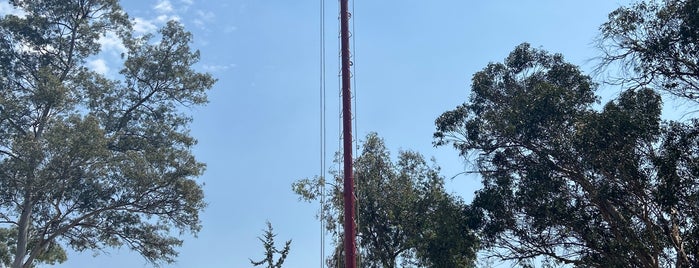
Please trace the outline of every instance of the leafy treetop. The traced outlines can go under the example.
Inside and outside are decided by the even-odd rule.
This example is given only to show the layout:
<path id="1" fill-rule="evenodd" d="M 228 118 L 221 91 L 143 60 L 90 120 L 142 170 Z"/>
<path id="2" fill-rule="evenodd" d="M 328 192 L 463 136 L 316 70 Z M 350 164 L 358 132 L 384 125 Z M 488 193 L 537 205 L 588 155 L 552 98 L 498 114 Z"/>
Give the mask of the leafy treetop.
<path id="1" fill-rule="evenodd" d="M 9 1 L 24 14 L 0 17 L 0 236 L 5 237 L 0 244 L 0 261 L 15 268 L 31 267 L 40 262 L 53 263 L 66 260 L 64 248 L 69 247 L 77 251 L 97 250 L 125 245 L 153 263 L 172 262 L 182 241 L 170 233 L 174 231 L 197 233 L 200 229 L 199 212 L 205 207 L 201 186 L 194 180 L 204 171 L 204 164 L 197 161 L 190 151 L 196 140 L 189 135 L 188 126 L 191 119 L 181 108 L 206 104 L 206 92 L 216 81 L 208 74 L 196 72 L 192 67 L 199 59 L 199 52 L 190 48 L 192 37 L 178 22 L 170 21 L 154 35 L 134 36 L 130 20 L 116 0 L 20 1 Z M 86 67 L 86 60 L 100 52 L 99 38 L 109 32 L 116 33 L 125 46 L 124 63 L 117 78 L 111 79 Z"/>

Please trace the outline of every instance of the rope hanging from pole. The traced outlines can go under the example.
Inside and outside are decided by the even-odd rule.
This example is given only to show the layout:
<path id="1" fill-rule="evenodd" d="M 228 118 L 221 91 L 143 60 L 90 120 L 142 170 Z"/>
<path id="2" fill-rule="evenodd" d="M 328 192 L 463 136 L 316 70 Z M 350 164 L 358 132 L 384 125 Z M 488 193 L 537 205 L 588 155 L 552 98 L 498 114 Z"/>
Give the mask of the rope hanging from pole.
<path id="1" fill-rule="evenodd" d="M 320 189 L 320 226 L 320 268 L 324 268 L 325 250 L 325 223 L 323 216 L 325 213 L 325 197 L 326 159 L 326 107 L 325 59 L 325 0 L 320 0 L 320 45 L 320 73 L 319 71 L 320 79 L 319 83 L 320 99 L 320 176 L 321 180 Z"/>
<path id="2" fill-rule="evenodd" d="M 356 50 L 355 7 L 356 0 L 351 0 L 351 11 L 350 16 L 351 30 L 350 34 L 351 42 L 351 50 L 350 59 L 351 70 L 350 74 L 352 79 L 352 83 L 353 87 L 351 91 L 353 103 L 352 117 L 354 126 L 354 142 L 355 146 L 353 148 L 355 157 L 358 156 L 359 144 L 358 133 L 359 133 L 357 125 L 358 117 L 357 94 L 358 86 L 356 82 L 356 67 L 357 57 Z M 360 199 L 359 198 L 361 189 L 359 186 L 360 184 L 355 177 L 354 182 L 354 197 L 355 225 L 354 229 L 358 231 L 360 227 L 359 214 Z M 357 253 L 356 258 L 356 267 L 361 267 L 361 260 L 362 262 L 360 246 L 356 241 L 355 243 L 356 251 Z M 355 233 L 355 241 L 359 234 Z"/>

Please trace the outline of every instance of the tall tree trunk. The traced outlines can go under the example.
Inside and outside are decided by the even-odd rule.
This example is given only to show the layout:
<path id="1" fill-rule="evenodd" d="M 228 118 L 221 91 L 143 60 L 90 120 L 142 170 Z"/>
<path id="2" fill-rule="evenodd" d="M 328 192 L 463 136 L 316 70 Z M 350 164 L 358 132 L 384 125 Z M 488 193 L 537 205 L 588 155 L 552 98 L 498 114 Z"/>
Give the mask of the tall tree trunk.
<path id="1" fill-rule="evenodd" d="M 31 218 L 33 203 L 30 193 L 26 193 L 22 205 L 22 212 L 18 224 L 18 228 L 17 243 L 14 260 L 12 268 L 23 268 L 23 262 L 25 258 L 27 250 L 28 239 L 29 227 L 31 223 Z"/>

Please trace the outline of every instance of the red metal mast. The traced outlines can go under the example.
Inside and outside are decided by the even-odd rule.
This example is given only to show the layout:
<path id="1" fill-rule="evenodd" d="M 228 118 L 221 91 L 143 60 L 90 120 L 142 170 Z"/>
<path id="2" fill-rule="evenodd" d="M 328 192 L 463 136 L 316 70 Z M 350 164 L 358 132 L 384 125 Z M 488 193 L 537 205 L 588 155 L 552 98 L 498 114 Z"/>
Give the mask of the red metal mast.
<path id="1" fill-rule="evenodd" d="M 343 148 L 344 170 L 344 236 L 345 268 L 356 268 L 356 238 L 354 194 L 353 164 L 352 149 L 352 124 L 351 101 L 351 77 L 350 42 L 349 21 L 350 17 L 348 0 L 340 0 L 341 52 L 342 94 L 342 101 L 343 109 L 342 113 L 343 127 Z"/>

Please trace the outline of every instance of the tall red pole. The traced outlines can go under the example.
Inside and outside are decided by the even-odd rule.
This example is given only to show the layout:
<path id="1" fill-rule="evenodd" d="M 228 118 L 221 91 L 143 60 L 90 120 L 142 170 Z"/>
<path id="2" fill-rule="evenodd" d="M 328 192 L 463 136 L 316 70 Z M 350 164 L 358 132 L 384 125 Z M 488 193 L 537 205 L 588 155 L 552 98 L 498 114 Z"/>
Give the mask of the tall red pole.
<path id="1" fill-rule="evenodd" d="M 352 147 L 352 124 L 351 101 L 351 77 L 350 70 L 351 66 L 350 53 L 350 44 L 349 21 L 350 17 L 348 0 L 340 0 L 341 48 L 342 98 L 343 112 L 342 111 L 343 129 L 343 147 L 344 169 L 344 236 L 345 268 L 356 268 L 356 243 L 355 241 L 356 237 L 354 199 L 354 189 Z"/>

